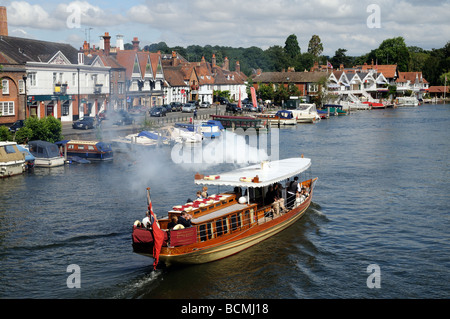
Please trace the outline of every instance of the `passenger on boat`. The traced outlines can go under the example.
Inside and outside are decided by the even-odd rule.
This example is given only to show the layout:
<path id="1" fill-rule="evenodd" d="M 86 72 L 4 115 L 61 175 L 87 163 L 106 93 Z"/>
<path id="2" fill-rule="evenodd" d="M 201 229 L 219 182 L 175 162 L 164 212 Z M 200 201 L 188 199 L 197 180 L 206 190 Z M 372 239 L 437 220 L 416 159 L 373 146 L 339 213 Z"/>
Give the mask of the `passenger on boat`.
<path id="1" fill-rule="evenodd" d="M 202 189 L 202 190 L 201 194 L 203 198 L 207 198 L 208 196 L 208 191 L 207 193 L 208 187 L 206 186 L 205 185 Z"/>
<path id="2" fill-rule="evenodd" d="M 196 196 L 197 201 L 199 199 L 203 199 L 202 192 L 201 191 L 197 191 Z"/>
<path id="3" fill-rule="evenodd" d="M 276 214 L 279 214 L 279 204 L 276 199 L 276 194 L 274 190 L 272 185 L 270 185 L 266 194 L 265 203 L 269 205 L 272 205 L 272 211 L 273 209 Z"/>
<path id="4" fill-rule="evenodd" d="M 298 190 L 298 177 L 296 176 L 293 181 L 291 181 L 287 189 L 288 196 L 287 197 L 287 202 L 288 206 L 293 204 L 294 201 L 296 197 L 296 194 Z"/>
<path id="5" fill-rule="evenodd" d="M 182 212 L 180 217 L 179 215 L 178 219 L 177 224 L 180 224 L 184 226 L 185 227 L 189 227 L 191 226 L 191 222 L 192 216 L 189 214 L 185 212 Z"/>
<path id="6" fill-rule="evenodd" d="M 177 216 L 173 216 L 171 220 L 172 221 L 168 223 L 168 229 L 172 229 L 173 228 L 177 225 L 178 221 L 178 217 Z"/>
<path id="7" fill-rule="evenodd" d="M 287 211 L 284 204 L 284 199 L 282 196 L 282 187 L 280 183 L 275 183 L 274 186 L 275 200 L 279 205 L 279 206 L 282 210 L 283 214 L 284 213 Z"/>

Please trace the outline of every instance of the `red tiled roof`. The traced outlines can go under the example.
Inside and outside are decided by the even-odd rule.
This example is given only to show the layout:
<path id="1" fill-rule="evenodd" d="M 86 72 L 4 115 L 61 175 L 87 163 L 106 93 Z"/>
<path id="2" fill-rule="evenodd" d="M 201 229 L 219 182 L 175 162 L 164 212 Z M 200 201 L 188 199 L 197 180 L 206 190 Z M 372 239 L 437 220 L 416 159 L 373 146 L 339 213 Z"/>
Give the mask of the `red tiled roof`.
<path id="1" fill-rule="evenodd" d="M 423 72 L 399 72 L 399 75 L 396 81 L 396 82 L 401 83 L 405 83 L 408 81 L 412 83 L 416 81 L 416 78 L 424 83 L 429 83 L 423 78 L 422 73 Z"/>

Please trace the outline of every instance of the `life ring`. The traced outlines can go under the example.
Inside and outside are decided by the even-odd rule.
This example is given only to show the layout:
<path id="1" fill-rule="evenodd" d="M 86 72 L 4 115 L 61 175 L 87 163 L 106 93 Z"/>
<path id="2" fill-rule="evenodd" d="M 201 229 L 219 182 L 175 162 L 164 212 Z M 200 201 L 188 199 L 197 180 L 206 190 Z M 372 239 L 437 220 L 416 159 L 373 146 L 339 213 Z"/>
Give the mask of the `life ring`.
<path id="1" fill-rule="evenodd" d="M 173 226 L 173 230 L 178 230 L 186 228 L 181 224 L 177 224 L 174 228 Z"/>

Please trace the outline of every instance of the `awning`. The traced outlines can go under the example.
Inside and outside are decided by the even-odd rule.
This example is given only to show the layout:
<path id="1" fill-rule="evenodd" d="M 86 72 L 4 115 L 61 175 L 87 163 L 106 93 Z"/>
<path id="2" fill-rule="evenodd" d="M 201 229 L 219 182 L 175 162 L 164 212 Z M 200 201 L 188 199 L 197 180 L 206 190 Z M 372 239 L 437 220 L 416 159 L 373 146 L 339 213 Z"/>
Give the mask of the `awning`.
<path id="1" fill-rule="evenodd" d="M 286 179 L 299 174 L 308 169 L 311 165 L 311 159 L 307 158 L 290 158 L 277 161 L 263 162 L 264 163 L 257 164 L 216 175 L 208 175 L 201 179 L 196 179 L 194 184 L 201 185 L 208 185 L 242 187 L 264 187 Z M 258 175 L 259 182 L 255 182 L 251 181 Z"/>

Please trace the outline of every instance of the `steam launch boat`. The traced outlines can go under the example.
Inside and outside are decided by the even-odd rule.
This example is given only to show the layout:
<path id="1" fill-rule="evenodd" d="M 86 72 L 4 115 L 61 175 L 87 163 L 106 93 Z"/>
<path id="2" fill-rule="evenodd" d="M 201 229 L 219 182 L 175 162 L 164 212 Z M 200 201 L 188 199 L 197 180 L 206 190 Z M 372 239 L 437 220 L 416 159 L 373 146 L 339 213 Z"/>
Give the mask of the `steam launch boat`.
<path id="1" fill-rule="evenodd" d="M 148 207 L 147 217 L 142 222 L 136 221 L 133 227 L 132 238 L 133 252 L 154 258 L 154 268 L 160 262 L 168 266 L 174 264 L 197 264 L 215 261 L 237 253 L 258 243 L 284 230 L 302 217 L 311 203 L 314 188 L 317 178 L 305 177 L 310 171 L 311 159 L 302 158 L 290 158 L 253 165 L 217 175 L 195 175 L 195 184 L 199 185 L 234 189 L 219 194 L 210 195 L 205 198 L 181 205 L 174 206 L 167 216 L 158 220 L 152 209 L 149 187 L 147 191 Z M 293 178 L 290 183 L 283 184 L 278 198 L 273 196 L 276 192 L 275 185 L 281 186 L 280 182 Z M 174 223 L 168 224 L 175 219 L 186 221 L 180 217 L 189 219 L 191 215 L 190 224 L 186 226 Z"/>

